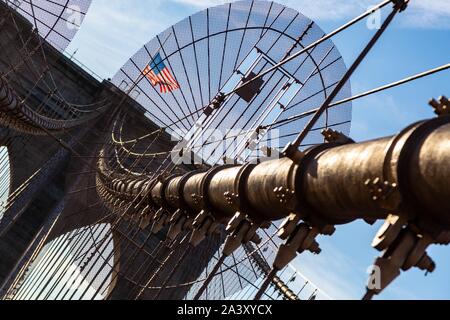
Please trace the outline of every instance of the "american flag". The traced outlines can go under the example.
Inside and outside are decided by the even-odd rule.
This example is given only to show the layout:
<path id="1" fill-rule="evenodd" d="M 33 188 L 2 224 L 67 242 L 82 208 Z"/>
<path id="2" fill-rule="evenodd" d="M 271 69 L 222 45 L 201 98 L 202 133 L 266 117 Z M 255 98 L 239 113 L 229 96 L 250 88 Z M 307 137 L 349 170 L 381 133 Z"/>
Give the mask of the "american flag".
<path id="1" fill-rule="evenodd" d="M 160 53 L 157 53 L 150 64 L 144 69 L 143 73 L 149 80 L 153 86 L 160 85 L 160 93 L 165 93 L 170 92 L 179 88 L 180 87 L 177 81 L 166 66 L 163 61 L 161 57 Z"/>

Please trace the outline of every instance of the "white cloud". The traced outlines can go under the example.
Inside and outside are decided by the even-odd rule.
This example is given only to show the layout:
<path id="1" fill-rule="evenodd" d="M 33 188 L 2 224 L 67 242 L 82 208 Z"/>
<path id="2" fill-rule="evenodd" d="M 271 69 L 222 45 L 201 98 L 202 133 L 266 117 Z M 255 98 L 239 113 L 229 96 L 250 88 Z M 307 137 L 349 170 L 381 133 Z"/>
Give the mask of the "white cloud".
<path id="1" fill-rule="evenodd" d="M 177 22 L 189 14 L 204 8 L 229 2 L 229 0 L 119 0 L 95 0 L 92 5 L 81 29 L 67 50 L 72 52 L 79 48 L 78 52 L 76 57 L 84 62 L 102 76 L 110 78 L 123 64 L 132 55 L 147 41 L 171 25 Z M 380 0 L 275 0 L 280 3 L 293 8 L 318 21 L 340 21 L 349 19 L 364 11 Z M 410 8 L 397 19 L 404 27 L 436 28 L 450 28 L 450 1 L 430 0 L 412 0 Z M 177 7 L 183 8 L 180 10 L 172 10 Z M 171 6 L 170 11 L 167 6 Z"/>
<path id="2" fill-rule="evenodd" d="M 321 0 L 317 1 L 305 0 L 281 0 L 282 3 L 299 11 L 314 20 L 338 20 L 351 17 L 363 12 L 369 8 L 369 6 L 374 4 L 374 1 L 362 0 L 364 1 L 358 0 L 343 1 L 335 0 Z"/>
<path id="3" fill-rule="evenodd" d="M 340 0 L 277 0 L 277 2 L 297 10 L 314 20 L 333 21 L 347 19 L 354 17 L 363 12 L 372 6 L 380 2 L 379 0 L 348 0 L 344 1 Z M 401 24 L 405 27 L 412 27 L 442 29 L 450 28 L 450 1 L 434 0 L 411 0 L 408 10 L 403 13 Z M 196 6 L 200 8 L 205 8 L 214 5 L 222 4 L 230 1 L 220 0 L 172 0 L 176 2 Z"/>
<path id="4" fill-rule="evenodd" d="M 304 254 L 299 256 L 294 264 L 307 279 L 319 285 L 320 290 L 325 293 L 333 299 L 344 300 L 356 300 L 361 298 L 363 294 L 367 276 L 365 272 L 365 268 L 360 266 L 356 261 L 352 259 L 339 248 L 329 244 L 327 250 L 319 255 Z"/>
<path id="5" fill-rule="evenodd" d="M 204 8 L 209 7 L 226 3 L 228 3 L 231 1 L 223 0 L 172 0 L 175 2 L 181 3 L 194 6 L 201 7 L 201 8 L 206 7 Z"/>
<path id="6" fill-rule="evenodd" d="M 95 0 L 92 5 L 81 29 L 69 47 L 69 52 L 79 49 L 76 57 L 88 65 L 102 77 L 111 77 L 127 60 L 131 56 L 148 41 L 169 26 L 182 18 L 169 12 L 164 7 L 164 0 L 154 0 L 145 2 L 141 0 Z"/>
<path id="7" fill-rule="evenodd" d="M 450 29 L 450 1 L 430 0 L 413 0 L 410 11 L 406 13 L 406 25 L 410 26 L 427 28 L 442 29 Z"/>

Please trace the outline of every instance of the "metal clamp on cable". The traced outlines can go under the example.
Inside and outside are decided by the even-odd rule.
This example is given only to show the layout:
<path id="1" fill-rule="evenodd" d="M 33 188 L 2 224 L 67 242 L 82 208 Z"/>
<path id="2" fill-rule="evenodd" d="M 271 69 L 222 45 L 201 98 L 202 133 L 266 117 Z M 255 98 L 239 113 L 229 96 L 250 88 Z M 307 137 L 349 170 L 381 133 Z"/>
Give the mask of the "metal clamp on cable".
<path id="1" fill-rule="evenodd" d="M 409 0 L 392 0 L 392 1 L 394 4 L 394 8 L 398 9 L 399 11 L 400 12 L 401 12 L 407 9 L 408 3 L 409 5 Z"/>
<path id="2" fill-rule="evenodd" d="M 438 116 L 441 116 L 450 115 L 450 101 L 444 96 L 443 96 L 439 98 L 439 102 L 434 99 L 430 100 L 429 104 L 434 108 L 435 112 Z"/>
<path id="3" fill-rule="evenodd" d="M 203 112 L 207 117 L 211 116 L 211 115 L 214 111 L 219 109 L 225 100 L 225 95 L 221 92 L 219 92 L 213 99 L 209 105 L 203 110 Z"/>
<path id="4" fill-rule="evenodd" d="M 238 211 L 228 224 L 226 230 L 230 235 L 227 237 L 223 251 L 224 256 L 229 256 L 235 251 L 243 244 L 250 242 L 257 244 L 261 243 L 261 239 L 257 233 L 257 230 L 263 225 L 252 222 L 248 219 L 248 216 Z"/>
<path id="5" fill-rule="evenodd" d="M 419 230 L 415 226 L 408 225 L 405 227 L 404 222 L 400 217 L 390 215 L 373 242 L 373 246 L 379 250 L 384 252 L 382 256 L 377 259 L 374 264 L 375 269 L 369 281 L 367 288 L 367 293 L 364 299 L 370 299 L 375 295 L 380 293 L 395 279 L 400 275 L 401 270 L 406 271 L 414 267 L 424 270 L 427 274 L 435 271 L 436 265 L 428 255 L 426 251 L 429 246 L 436 242 L 430 235 Z"/>
<path id="6" fill-rule="evenodd" d="M 169 221 L 170 225 L 171 225 L 168 232 L 168 238 L 173 240 L 183 231 L 193 228 L 193 225 L 195 214 L 191 209 L 183 196 L 186 183 L 192 177 L 204 171 L 202 170 L 190 172 L 182 176 L 176 177 L 170 180 L 164 192 L 167 203 L 176 210 L 171 217 Z"/>
<path id="7" fill-rule="evenodd" d="M 167 198 L 165 192 L 167 188 L 172 180 L 178 177 L 177 174 L 169 177 L 162 176 L 158 177 L 158 181 L 151 191 L 152 202 L 161 207 L 157 212 L 153 218 L 154 222 L 150 231 L 156 234 L 156 233 L 160 232 L 169 222 L 172 215 L 176 209 L 173 208 Z"/>

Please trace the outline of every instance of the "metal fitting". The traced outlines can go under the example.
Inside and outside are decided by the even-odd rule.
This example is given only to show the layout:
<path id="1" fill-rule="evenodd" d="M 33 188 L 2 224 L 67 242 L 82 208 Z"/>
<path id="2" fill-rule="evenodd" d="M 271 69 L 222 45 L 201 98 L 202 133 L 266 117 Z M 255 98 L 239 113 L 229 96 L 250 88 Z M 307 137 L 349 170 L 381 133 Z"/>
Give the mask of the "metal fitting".
<path id="1" fill-rule="evenodd" d="M 449 115 L 450 113 L 450 101 L 445 96 L 441 96 L 439 99 L 439 102 L 434 99 L 430 100 L 429 105 L 433 107 L 435 111 L 435 113 L 439 116 Z"/>
<path id="2" fill-rule="evenodd" d="M 342 132 L 336 131 L 330 128 L 328 128 L 322 131 L 322 135 L 324 136 L 326 142 L 333 143 L 340 143 L 344 144 L 351 143 L 355 143 L 353 142 L 355 141 L 348 137 L 344 134 Z"/>

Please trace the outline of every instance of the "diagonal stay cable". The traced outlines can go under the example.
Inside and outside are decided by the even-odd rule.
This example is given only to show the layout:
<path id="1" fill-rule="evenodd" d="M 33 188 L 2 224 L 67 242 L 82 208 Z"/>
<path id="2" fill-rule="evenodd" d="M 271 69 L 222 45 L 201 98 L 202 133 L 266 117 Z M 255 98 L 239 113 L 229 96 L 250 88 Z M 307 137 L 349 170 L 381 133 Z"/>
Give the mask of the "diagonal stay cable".
<path id="1" fill-rule="evenodd" d="M 278 69 L 278 68 L 295 59 L 314 47 L 315 47 L 339 33 L 345 30 L 354 25 L 365 18 L 384 7 L 390 3 L 397 1 L 395 0 L 386 0 L 360 15 L 349 22 L 328 34 L 308 46 L 297 52 L 288 57 L 272 67 L 257 75 L 253 78 L 225 95 L 228 96 L 238 91 L 257 80 L 274 71 Z"/>

